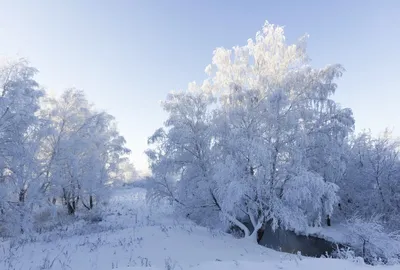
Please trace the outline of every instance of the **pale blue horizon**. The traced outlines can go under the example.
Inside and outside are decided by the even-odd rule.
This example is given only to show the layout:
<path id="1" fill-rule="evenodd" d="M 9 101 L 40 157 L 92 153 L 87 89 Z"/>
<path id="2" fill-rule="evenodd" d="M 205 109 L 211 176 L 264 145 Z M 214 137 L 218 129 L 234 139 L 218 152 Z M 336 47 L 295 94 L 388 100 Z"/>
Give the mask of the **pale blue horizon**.
<path id="1" fill-rule="evenodd" d="M 138 170 L 148 170 L 145 154 L 147 137 L 163 124 L 165 116 L 159 104 L 172 89 L 185 89 L 189 81 L 205 79 L 204 68 L 211 62 L 212 52 L 217 46 L 230 47 L 245 44 L 248 38 L 253 38 L 265 21 L 284 26 L 288 42 L 293 42 L 305 33 L 310 35 L 308 46 L 313 65 L 318 66 L 335 63 L 343 64 L 347 71 L 338 82 L 339 86 L 335 99 L 344 106 L 352 108 L 356 121 L 356 130 L 370 128 L 375 135 L 388 127 L 393 129 L 396 136 L 400 135 L 400 92 L 396 89 L 400 83 L 400 54 L 397 49 L 400 39 L 400 0 L 375 1 L 228 1 L 103 1 L 86 0 L 56 1 L 1 0 L 0 5 L 0 56 L 27 58 L 40 72 L 36 79 L 50 91 L 58 94 L 68 87 L 76 87 L 85 91 L 89 100 L 95 104 L 97 108 L 105 110 L 116 117 L 121 134 L 125 137 L 132 152 L 132 159 Z"/>

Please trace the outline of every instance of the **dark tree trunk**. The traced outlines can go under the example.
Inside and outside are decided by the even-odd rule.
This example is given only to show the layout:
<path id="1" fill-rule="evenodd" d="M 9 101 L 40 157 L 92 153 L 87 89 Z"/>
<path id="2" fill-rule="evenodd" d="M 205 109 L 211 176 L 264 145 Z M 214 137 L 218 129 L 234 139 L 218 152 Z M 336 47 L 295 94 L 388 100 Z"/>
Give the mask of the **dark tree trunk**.
<path id="1" fill-rule="evenodd" d="M 21 189 L 19 193 L 19 202 L 24 203 L 25 199 L 26 191 L 27 190 Z"/>
<path id="2" fill-rule="evenodd" d="M 365 258 L 366 254 L 366 242 L 367 241 L 363 240 L 362 255 L 363 258 Z"/>
<path id="3" fill-rule="evenodd" d="M 331 219 L 329 215 L 327 215 L 327 219 L 326 220 L 327 226 L 331 226 Z"/>
<path id="4" fill-rule="evenodd" d="M 265 229 L 264 230 L 264 226 L 262 226 L 257 232 L 257 242 L 259 245 L 263 237 Z"/>
<path id="5" fill-rule="evenodd" d="M 93 199 L 92 195 L 90 195 L 89 200 L 89 206 L 91 210 L 93 207 Z"/>
<path id="6" fill-rule="evenodd" d="M 75 212 L 75 202 L 72 203 L 68 202 L 67 203 L 68 213 L 69 215 L 73 215 Z"/>
<path id="7" fill-rule="evenodd" d="M 254 176 L 255 172 L 255 171 L 253 167 L 254 166 L 250 166 L 250 175 L 253 176 Z"/>

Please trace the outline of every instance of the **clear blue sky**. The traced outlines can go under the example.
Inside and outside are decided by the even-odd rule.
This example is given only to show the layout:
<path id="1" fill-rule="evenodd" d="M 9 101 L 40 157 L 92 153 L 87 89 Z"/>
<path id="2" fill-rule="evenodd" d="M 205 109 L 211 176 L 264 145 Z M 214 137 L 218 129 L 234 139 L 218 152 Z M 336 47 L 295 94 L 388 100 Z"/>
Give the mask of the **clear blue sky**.
<path id="1" fill-rule="evenodd" d="M 316 66 L 334 63 L 342 63 L 347 71 L 340 81 L 336 99 L 344 106 L 351 107 L 356 116 L 356 129 L 371 128 L 375 134 L 387 127 L 394 128 L 396 134 L 400 136 L 400 0 L 368 1 L 355 0 L 313 1 L 182 1 L 76 0 L 63 1 L 27 0 L 0 0 L 0 56 L 14 56 L 27 57 L 40 71 L 38 79 L 47 89 L 57 93 L 69 87 L 83 88 L 89 99 L 99 108 L 104 109 L 116 117 L 121 131 L 133 152 L 131 157 L 139 169 L 146 169 L 146 158 L 143 152 L 146 148 L 146 141 L 155 129 L 161 126 L 166 116 L 158 104 L 170 90 L 185 88 L 190 81 L 204 79 L 204 67 L 211 62 L 213 48 L 221 46 L 228 47 L 242 45 L 260 29 L 265 20 L 275 24 L 284 25 L 288 41 L 292 42 L 304 33 L 309 33 L 309 54 Z"/>

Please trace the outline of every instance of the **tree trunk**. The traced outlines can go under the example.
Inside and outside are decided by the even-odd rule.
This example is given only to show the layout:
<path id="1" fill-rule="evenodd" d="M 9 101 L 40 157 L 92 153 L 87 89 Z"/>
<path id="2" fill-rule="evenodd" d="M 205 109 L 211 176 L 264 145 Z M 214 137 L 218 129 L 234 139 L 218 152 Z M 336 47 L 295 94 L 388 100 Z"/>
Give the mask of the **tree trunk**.
<path id="1" fill-rule="evenodd" d="M 264 230 L 261 224 L 259 224 L 247 238 L 251 240 L 254 244 L 255 243 L 259 244 L 261 240 L 264 233 Z"/>
<path id="2" fill-rule="evenodd" d="M 67 204 L 68 212 L 69 215 L 73 215 L 75 212 L 75 208 L 74 206 L 75 202 L 72 203 L 72 204 L 69 202 L 65 203 Z"/>
<path id="3" fill-rule="evenodd" d="M 256 223 L 252 215 L 249 215 L 254 229 L 250 236 L 249 237 L 253 242 L 258 243 L 259 243 L 261 239 L 264 232 L 263 228 L 263 222 L 261 221 L 259 221 Z"/>
<path id="4" fill-rule="evenodd" d="M 327 219 L 326 220 L 327 226 L 331 226 L 331 219 L 329 215 L 327 215 Z"/>
<path id="5" fill-rule="evenodd" d="M 224 216 L 232 223 L 241 229 L 244 233 L 244 237 L 246 238 L 250 236 L 250 232 L 248 228 L 241 222 L 234 217 L 224 212 L 223 211 Z"/>
<path id="6" fill-rule="evenodd" d="M 19 202 L 24 203 L 25 199 L 26 191 L 25 189 L 21 189 L 19 193 Z"/>
<path id="7" fill-rule="evenodd" d="M 366 240 L 363 240 L 362 255 L 363 258 L 365 258 L 366 254 Z"/>
<path id="8" fill-rule="evenodd" d="M 89 206 L 91 210 L 93 207 L 93 199 L 92 195 L 90 195 L 89 200 Z"/>
<path id="9" fill-rule="evenodd" d="M 258 233 L 257 235 L 258 230 L 254 230 L 248 237 L 245 238 L 249 239 L 254 243 L 258 243 L 257 239 L 258 237 Z"/>
<path id="10" fill-rule="evenodd" d="M 257 242 L 259 245 L 263 237 L 265 230 L 264 226 L 262 226 L 257 232 Z"/>

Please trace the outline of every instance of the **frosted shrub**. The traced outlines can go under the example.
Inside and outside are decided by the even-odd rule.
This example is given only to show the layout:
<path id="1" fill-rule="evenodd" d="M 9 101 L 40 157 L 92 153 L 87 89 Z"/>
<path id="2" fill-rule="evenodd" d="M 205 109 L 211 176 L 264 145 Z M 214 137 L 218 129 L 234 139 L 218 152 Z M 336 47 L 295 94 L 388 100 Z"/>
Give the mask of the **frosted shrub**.
<path id="1" fill-rule="evenodd" d="M 400 255 L 400 239 L 398 233 L 388 233 L 382 224 L 379 220 L 379 216 L 374 216 L 367 220 L 356 217 L 351 218 L 347 222 L 347 227 L 349 232 L 347 236 L 351 245 L 354 246 L 364 259 L 369 263 L 375 264 L 382 263 L 391 263 L 398 262 Z"/>

